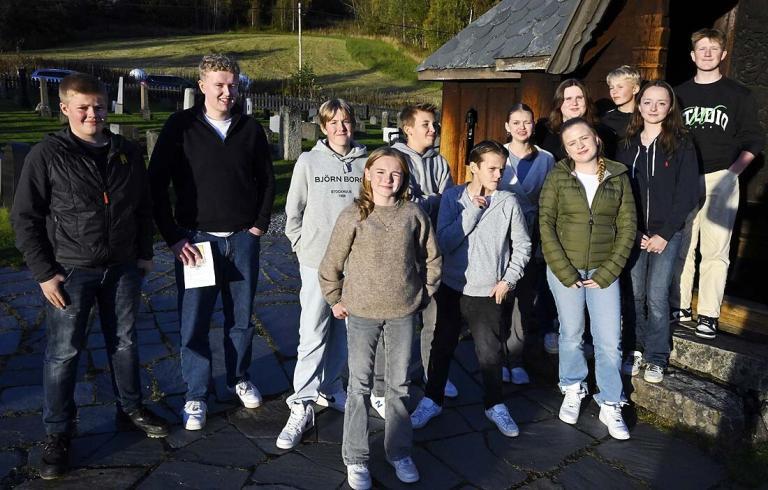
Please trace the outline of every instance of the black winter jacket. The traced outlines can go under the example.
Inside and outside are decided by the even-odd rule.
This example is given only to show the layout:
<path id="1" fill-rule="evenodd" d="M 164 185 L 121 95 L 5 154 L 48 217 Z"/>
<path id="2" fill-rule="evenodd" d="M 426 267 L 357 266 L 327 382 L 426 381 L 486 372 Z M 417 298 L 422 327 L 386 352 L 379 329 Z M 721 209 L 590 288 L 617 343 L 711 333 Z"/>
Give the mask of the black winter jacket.
<path id="1" fill-rule="evenodd" d="M 253 118 L 233 109 L 232 120 L 224 141 L 205 119 L 201 105 L 174 114 L 166 121 L 153 152 L 149 167 L 155 219 L 160 232 L 170 247 L 185 237 L 182 229 L 215 232 L 234 232 L 255 226 L 266 232 L 270 222 L 275 190 L 275 182 L 269 146 L 262 126 Z M 175 192 L 176 201 L 173 213 L 168 188 L 171 181 Z"/>
<path id="2" fill-rule="evenodd" d="M 621 144 L 616 158 L 628 167 L 637 209 L 638 231 L 650 236 L 657 234 L 668 241 L 675 233 L 683 228 L 686 218 L 699 202 L 699 167 L 695 149 L 690 138 L 685 138 L 671 157 L 666 156 L 657 138 L 649 147 L 642 146 L 639 133 L 626 143 Z"/>
<path id="3" fill-rule="evenodd" d="M 63 271 L 62 264 L 85 267 L 100 267 L 122 263 L 132 260 L 152 258 L 152 208 L 146 169 L 140 148 L 118 135 L 111 134 L 105 181 L 95 162 L 78 143 L 68 127 L 67 128 L 44 138 L 42 142 L 34 146 L 26 158 L 16 191 L 11 216 L 18 249 L 23 253 L 27 264 L 38 282 L 44 282 Z"/>

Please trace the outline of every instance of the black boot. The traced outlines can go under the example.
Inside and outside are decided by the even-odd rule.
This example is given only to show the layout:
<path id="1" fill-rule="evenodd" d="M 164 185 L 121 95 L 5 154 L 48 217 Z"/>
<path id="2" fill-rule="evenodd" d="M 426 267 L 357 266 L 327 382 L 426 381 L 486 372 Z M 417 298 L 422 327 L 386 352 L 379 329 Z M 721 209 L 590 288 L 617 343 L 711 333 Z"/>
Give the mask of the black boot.
<path id="1" fill-rule="evenodd" d="M 55 433 L 47 436 L 43 448 L 40 469 L 40 475 L 42 479 L 48 480 L 60 477 L 67 471 L 69 460 L 70 436 L 65 433 Z"/>
<path id="2" fill-rule="evenodd" d="M 117 410 L 118 427 L 132 427 L 137 428 L 146 433 L 149 438 L 160 438 L 165 437 L 169 434 L 167 422 L 162 418 L 154 413 L 148 408 L 140 405 L 139 407 L 129 412 L 125 412 L 120 409 Z"/>

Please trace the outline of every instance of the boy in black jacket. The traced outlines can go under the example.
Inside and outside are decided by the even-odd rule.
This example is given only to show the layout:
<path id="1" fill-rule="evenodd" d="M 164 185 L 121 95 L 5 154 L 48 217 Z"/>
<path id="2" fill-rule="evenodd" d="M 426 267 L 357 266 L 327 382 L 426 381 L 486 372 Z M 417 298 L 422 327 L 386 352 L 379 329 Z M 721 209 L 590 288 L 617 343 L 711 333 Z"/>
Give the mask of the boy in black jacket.
<path id="1" fill-rule="evenodd" d="M 212 359 L 209 338 L 210 321 L 219 293 L 222 299 L 224 319 L 224 359 L 227 385 L 247 408 L 259 407 L 263 398 L 248 378 L 254 329 L 251 317 L 259 270 L 260 236 L 268 229 L 275 190 L 272 162 L 264 130 L 256 120 L 241 113 L 235 105 L 238 93 L 239 64 L 225 55 L 203 56 L 199 68 L 199 86 L 205 97 L 204 104 L 173 114 L 165 124 L 151 158 L 149 169 L 154 207 L 154 216 L 160 232 L 176 258 L 176 278 L 179 300 L 182 376 L 187 385 L 186 402 L 182 415 L 186 430 L 201 430 L 206 421 L 208 387 L 212 371 Z M 185 289 L 183 266 L 197 264 L 202 257 L 194 243 L 210 242 L 216 277 L 216 285 Z M 173 183 L 176 201 L 172 211 L 168 187 Z"/>
<path id="2" fill-rule="evenodd" d="M 703 167 L 706 195 L 705 202 L 686 226 L 678 264 L 679 274 L 674 275 L 670 301 L 673 308 L 672 321 L 687 321 L 692 319 L 691 300 L 695 267 L 695 249 L 700 242 L 701 256 L 697 311 L 698 315 L 696 335 L 706 339 L 715 339 L 729 264 L 730 241 L 739 203 L 739 190 L 738 177 L 761 151 L 765 143 L 765 137 L 758 122 L 755 100 L 748 89 L 738 83 L 723 76 L 719 68 L 727 53 L 725 49 L 725 35 L 717 29 L 702 29 L 692 34 L 692 57 L 697 69 L 695 77 L 675 89 L 681 103 L 684 123 L 692 134 L 699 151 Z"/>
<path id="3" fill-rule="evenodd" d="M 47 136 L 26 158 L 15 196 L 11 217 L 18 247 L 47 300 L 47 341 L 43 379 L 44 392 L 43 419 L 48 436 L 43 449 L 40 472 L 42 479 L 52 479 L 62 475 L 68 466 L 68 451 L 76 413 L 74 394 L 79 354 L 86 344 L 88 318 L 93 305 L 97 303 L 117 401 L 118 423 L 131 423 L 152 437 L 163 437 L 168 434 L 167 423 L 142 405 L 135 320 L 139 304 L 142 277 L 152 269 L 152 227 L 148 180 L 140 148 L 119 136 L 105 130 L 107 96 L 102 84 L 91 75 L 73 74 L 63 79 L 59 89 L 61 111 L 68 119 L 68 128 Z"/>

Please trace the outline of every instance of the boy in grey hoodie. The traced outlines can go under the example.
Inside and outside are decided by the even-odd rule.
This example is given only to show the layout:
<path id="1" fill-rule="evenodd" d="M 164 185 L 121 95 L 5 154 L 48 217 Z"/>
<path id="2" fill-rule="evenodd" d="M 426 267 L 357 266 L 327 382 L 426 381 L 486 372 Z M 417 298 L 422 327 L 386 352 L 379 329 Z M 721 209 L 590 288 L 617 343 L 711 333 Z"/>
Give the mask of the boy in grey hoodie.
<path id="1" fill-rule="evenodd" d="M 503 303 L 522 275 L 531 253 L 531 245 L 523 212 L 514 195 L 510 192 L 498 190 L 508 153 L 501 144 L 491 141 L 483 141 L 470 152 L 470 170 L 473 175 L 472 182 L 448 190 L 443 197 L 439 213 L 437 231 L 438 243 L 443 254 L 442 284 L 435 296 L 437 304 L 437 319 L 434 340 L 432 345 L 425 396 L 411 416 L 412 426 L 420 429 L 432 418 L 441 413 L 444 399 L 443 386 L 462 327 L 462 319 L 467 322 L 473 337 L 485 389 L 484 403 L 486 417 L 494 423 L 505 436 L 516 437 L 519 431 L 502 400 L 502 385 L 503 341 L 501 336 Z"/>
<path id="2" fill-rule="evenodd" d="M 435 121 L 437 108 L 433 104 L 423 103 L 404 107 L 399 116 L 401 129 L 406 142 L 397 142 L 391 146 L 404 154 L 411 174 L 410 184 L 411 200 L 419 204 L 430 218 L 432 225 L 436 225 L 440 201 L 443 193 L 454 185 L 447 160 L 434 148 L 437 132 Z M 435 328 L 436 305 L 434 299 L 421 314 L 422 331 L 420 336 L 422 365 L 426 376 L 430 350 Z M 375 371 L 375 381 L 370 402 L 383 418 L 384 408 L 384 385 L 383 381 L 384 363 L 384 350 L 380 345 L 377 351 Z M 458 391 L 450 380 L 446 380 L 445 395 L 452 398 L 458 396 Z"/>
<path id="3" fill-rule="evenodd" d="M 300 318 L 298 356 L 293 378 L 294 394 L 287 399 L 291 414 L 276 442 L 277 448 L 291 449 L 300 442 L 302 433 L 314 425 L 314 412 L 311 402 L 343 411 L 346 399 L 340 377 L 347 360 L 346 322 L 334 318 L 321 292 L 318 275 L 318 268 L 326 250 L 334 224 L 340 212 L 358 196 L 367 154 L 366 148 L 352 140 L 355 123 L 354 113 L 350 105 L 342 99 L 333 99 L 322 104 L 319 110 L 321 129 L 328 138 L 319 140 L 311 151 L 303 153 L 298 159 L 294 168 L 286 203 L 286 222 L 285 233 L 298 257 L 302 284 L 300 294 L 301 313 Z"/>

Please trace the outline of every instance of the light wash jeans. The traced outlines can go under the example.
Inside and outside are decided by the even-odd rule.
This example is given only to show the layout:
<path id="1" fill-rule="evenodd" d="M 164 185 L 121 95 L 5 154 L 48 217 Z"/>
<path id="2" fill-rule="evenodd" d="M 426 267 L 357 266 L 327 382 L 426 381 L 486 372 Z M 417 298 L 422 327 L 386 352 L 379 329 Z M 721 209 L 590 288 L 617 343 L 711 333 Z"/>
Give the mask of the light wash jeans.
<path id="1" fill-rule="evenodd" d="M 342 391 L 341 375 L 347 359 L 346 321 L 336 319 L 332 314 L 331 308 L 325 300 L 320 289 L 317 269 L 300 265 L 301 286 L 300 295 L 301 310 L 299 332 L 300 337 L 297 352 L 297 362 L 294 370 L 293 379 L 294 394 L 287 398 L 288 405 L 297 402 L 306 403 L 316 401 L 320 392 L 330 395 Z"/>
<path id="2" fill-rule="evenodd" d="M 583 350 L 583 335 L 585 327 L 585 303 L 589 313 L 594 347 L 596 379 L 599 392 L 594 397 L 598 403 L 619 404 L 625 400 L 620 372 L 622 357 L 621 346 L 621 313 L 619 280 L 614 281 L 608 288 L 572 288 L 564 286 L 547 266 L 547 278 L 556 303 L 560 324 L 559 351 L 559 384 L 560 388 L 579 383 L 584 384 L 588 373 L 588 367 Z M 582 277 L 590 278 L 596 269 L 588 271 L 579 271 Z"/>
<path id="3" fill-rule="evenodd" d="M 406 407 L 409 397 L 409 388 L 408 370 L 411 360 L 411 350 L 418 314 L 401 318 L 386 320 L 376 320 L 350 316 L 348 325 L 349 369 L 348 397 L 345 408 L 342 453 L 343 460 L 346 465 L 365 463 L 369 460 L 368 427 L 368 413 L 369 399 L 373 382 L 374 360 L 380 336 L 384 338 L 383 344 L 386 356 L 385 371 L 385 396 L 386 400 L 384 446 L 387 458 L 392 461 L 411 456 L 413 434 L 409 413 Z"/>

